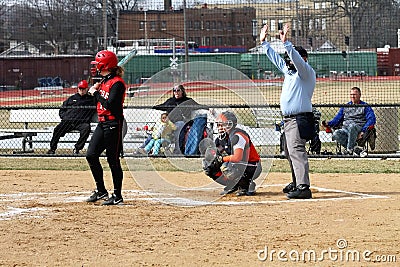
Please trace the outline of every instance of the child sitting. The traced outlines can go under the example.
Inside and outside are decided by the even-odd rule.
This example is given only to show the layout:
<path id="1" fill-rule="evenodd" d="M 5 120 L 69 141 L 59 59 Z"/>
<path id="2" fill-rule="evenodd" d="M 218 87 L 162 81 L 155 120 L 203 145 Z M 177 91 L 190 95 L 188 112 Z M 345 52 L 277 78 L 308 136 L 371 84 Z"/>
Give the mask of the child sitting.
<path id="1" fill-rule="evenodd" d="M 168 113 L 162 113 L 161 116 L 161 121 L 157 123 L 154 127 L 151 139 L 148 144 L 144 147 L 143 152 L 143 153 L 147 154 L 151 151 L 152 151 L 152 155 L 158 155 L 161 146 L 164 141 L 170 141 L 169 138 L 172 132 L 176 130 L 176 126 L 168 119 Z"/>

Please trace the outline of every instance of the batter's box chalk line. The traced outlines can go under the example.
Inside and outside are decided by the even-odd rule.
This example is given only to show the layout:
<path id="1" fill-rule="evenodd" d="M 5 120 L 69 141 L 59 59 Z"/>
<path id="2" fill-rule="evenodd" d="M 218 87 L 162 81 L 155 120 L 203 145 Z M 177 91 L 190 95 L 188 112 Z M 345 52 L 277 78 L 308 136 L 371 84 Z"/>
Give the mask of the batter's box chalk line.
<path id="1" fill-rule="evenodd" d="M 362 193 L 321 187 L 311 186 L 314 196 L 312 199 L 290 199 L 278 199 L 250 200 L 246 197 L 234 198 L 234 200 L 225 200 L 216 196 L 216 201 L 203 201 L 177 196 L 173 194 L 140 190 L 123 190 L 124 199 L 126 202 L 139 200 L 144 201 L 168 203 L 172 205 L 189 206 L 216 205 L 232 206 L 245 205 L 276 204 L 303 202 L 305 201 L 312 202 L 330 201 L 353 200 L 378 199 L 388 199 L 388 196 Z M 18 192 L 20 193 L 0 194 L 0 207 L 3 206 L 0 210 L 0 220 L 8 220 L 15 217 L 28 216 L 31 218 L 40 217 L 39 213 L 44 213 L 48 209 L 44 206 L 27 208 L 14 206 L 19 205 L 28 205 L 33 206 L 37 204 L 72 203 L 84 202 L 91 192 Z M 262 185 L 257 189 L 266 189 L 266 193 L 270 192 L 269 188 L 277 187 L 281 188 L 286 185 L 280 184 L 273 184 L 271 185 Z M 217 188 L 203 188 L 199 189 L 193 188 L 180 189 L 180 190 L 191 191 L 201 190 L 202 191 L 211 191 Z M 315 197 L 316 193 L 327 194 L 323 197 Z M 130 206 L 128 202 L 124 205 Z"/>

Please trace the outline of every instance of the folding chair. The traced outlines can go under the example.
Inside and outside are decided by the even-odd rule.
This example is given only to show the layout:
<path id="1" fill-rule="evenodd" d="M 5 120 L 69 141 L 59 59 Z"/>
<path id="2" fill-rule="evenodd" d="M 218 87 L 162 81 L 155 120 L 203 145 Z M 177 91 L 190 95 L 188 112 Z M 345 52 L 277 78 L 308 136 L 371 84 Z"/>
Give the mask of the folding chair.
<path id="1" fill-rule="evenodd" d="M 369 150 L 374 150 L 375 148 L 375 142 L 377 137 L 375 125 L 370 125 L 367 129 L 362 138 L 356 140 L 356 146 L 361 147 L 361 151 L 355 152 L 358 154 L 362 157 L 368 156 Z M 342 146 L 337 141 L 336 144 L 336 154 L 340 155 L 344 154 L 342 152 Z"/>

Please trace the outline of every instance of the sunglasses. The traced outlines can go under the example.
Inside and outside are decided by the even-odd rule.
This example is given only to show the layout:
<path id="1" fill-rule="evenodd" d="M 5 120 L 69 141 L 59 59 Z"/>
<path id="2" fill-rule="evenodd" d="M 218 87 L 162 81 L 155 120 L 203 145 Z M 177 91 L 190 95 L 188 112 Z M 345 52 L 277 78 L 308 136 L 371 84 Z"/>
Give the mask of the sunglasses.
<path id="1" fill-rule="evenodd" d="M 181 89 L 173 89 L 173 92 L 181 92 Z"/>

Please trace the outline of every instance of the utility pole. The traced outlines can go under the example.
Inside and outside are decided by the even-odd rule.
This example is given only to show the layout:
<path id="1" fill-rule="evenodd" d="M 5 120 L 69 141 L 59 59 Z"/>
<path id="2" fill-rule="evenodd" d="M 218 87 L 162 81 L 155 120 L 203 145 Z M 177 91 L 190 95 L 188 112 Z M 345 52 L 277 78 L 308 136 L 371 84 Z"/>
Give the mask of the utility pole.
<path id="1" fill-rule="evenodd" d="M 119 28 L 119 4 L 117 7 L 117 11 L 116 26 L 116 54 L 118 57 L 119 44 L 118 40 L 119 38 L 118 34 Z"/>
<path id="2" fill-rule="evenodd" d="M 103 50 L 106 50 L 107 48 L 107 0 L 103 0 L 103 33 L 104 39 L 103 46 Z"/>
<path id="3" fill-rule="evenodd" d="M 183 17 L 184 23 L 183 27 L 184 31 L 184 37 L 185 53 L 185 63 L 187 63 L 189 61 L 188 56 L 188 42 L 187 33 L 186 16 L 186 0 L 183 0 Z"/>

